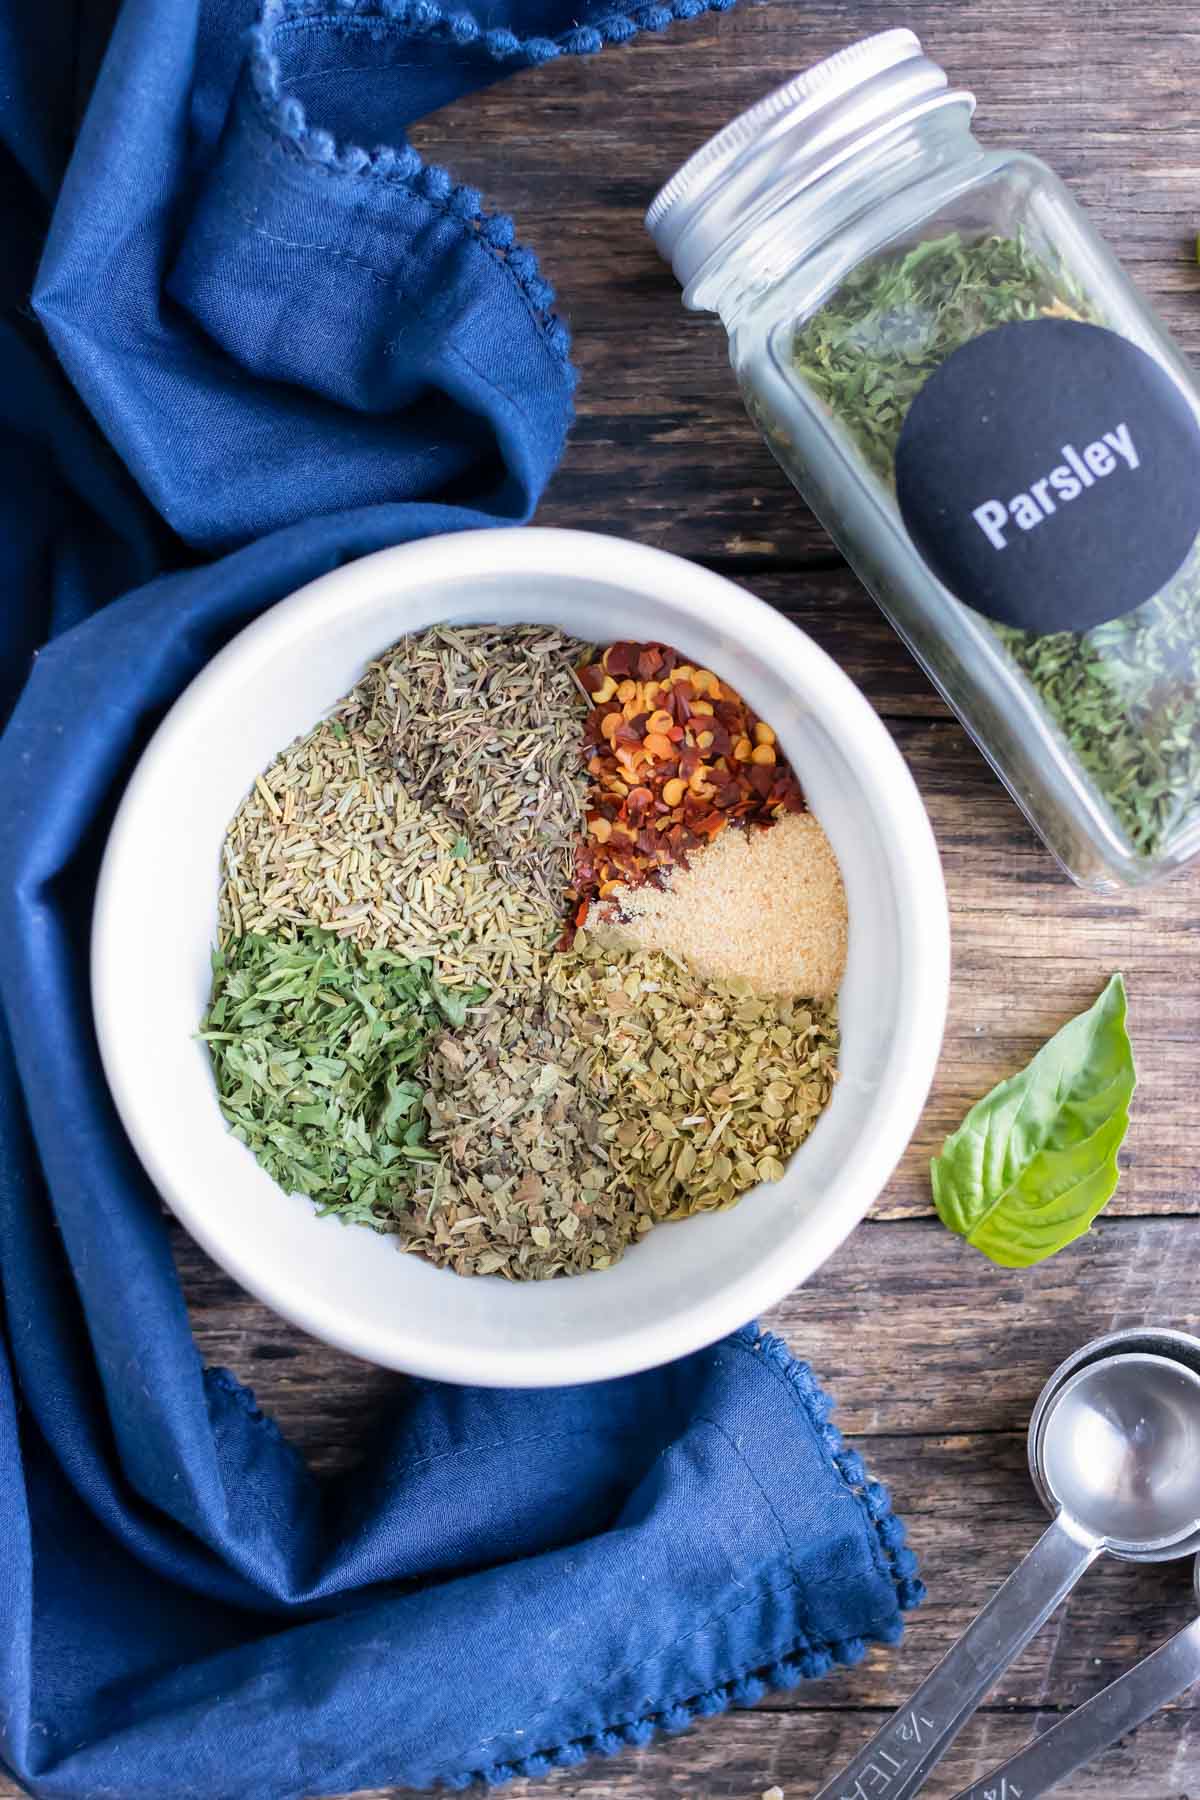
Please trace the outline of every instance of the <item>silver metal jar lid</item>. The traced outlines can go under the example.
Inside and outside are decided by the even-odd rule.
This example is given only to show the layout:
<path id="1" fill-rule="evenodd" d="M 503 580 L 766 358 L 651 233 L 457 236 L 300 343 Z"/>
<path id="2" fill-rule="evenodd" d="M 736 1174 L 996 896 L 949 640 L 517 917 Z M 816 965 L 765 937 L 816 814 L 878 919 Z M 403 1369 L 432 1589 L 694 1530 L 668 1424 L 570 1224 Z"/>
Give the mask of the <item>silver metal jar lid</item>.
<path id="1" fill-rule="evenodd" d="M 769 210 L 783 181 L 791 193 L 813 181 L 882 128 L 886 130 L 948 103 L 973 108 L 973 95 L 950 90 L 946 72 L 925 55 L 917 35 L 904 28 L 885 31 L 844 48 L 765 97 L 698 150 L 657 194 L 644 221 L 659 251 L 686 290 L 709 260 L 759 213 Z"/>

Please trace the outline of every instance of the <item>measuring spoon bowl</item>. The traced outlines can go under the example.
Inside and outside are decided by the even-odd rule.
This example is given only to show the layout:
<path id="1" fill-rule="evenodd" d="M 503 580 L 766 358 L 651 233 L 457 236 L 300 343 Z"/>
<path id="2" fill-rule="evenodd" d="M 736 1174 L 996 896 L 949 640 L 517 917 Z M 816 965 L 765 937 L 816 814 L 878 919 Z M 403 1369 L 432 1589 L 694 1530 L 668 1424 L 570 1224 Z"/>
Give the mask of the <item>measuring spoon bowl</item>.
<path id="1" fill-rule="evenodd" d="M 1170 1559 L 1200 1548 L 1200 1373 L 1174 1359 L 1139 1351 L 1117 1353 L 1079 1368 L 1060 1385 L 1038 1423 L 1033 1456 L 1046 1492 L 1089 1535 L 1104 1540 L 1105 1547 L 1135 1560 Z"/>
<path id="2" fill-rule="evenodd" d="M 1028 1437 L 1029 1466 L 1037 1492 L 1047 1510 L 1054 1514 L 1060 1504 L 1071 1505 L 1070 1495 L 1056 1491 L 1045 1466 L 1043 1429 L 1047 1411 L 1057 1404 L 1063 1389 L 1095 1363 L 1133 1355 L 1151 1356 L 1171 1361 L 1200 1378 L 1200 1338 L 1171 1327 L 1125 1329 L 1097 1338 L 1066 1359 L 1042 1389 L 1031 1418 Z M 1108 1552 L 1126 1560 L 1151 1561 L 1173 1559 L 1194 1550 L 1200 1552 L 1200 1524 L 1191 1541 L 1182 1544 L 1171 1538 L 1158 1546 L 1144 1540 L 1128 1548 L 1118 1537 L 1105 1544 Z M 1094 1418 L 1080 1424 L 1086 1435 L 1078 1451 L 1086 1457 L 1088 1446 L 1110 1454 L 1114 1447 L 1101 1421 Z M 1089 1501 L 1075 1493 L 1081 1515 L 1089 1509 Z M 1076 1482 L 1068 1476 L 1065 1485 L 1075 1492 Z M 1088 1395 L 1080 1394 L 1081 1406 Z"/>
<path id="3" fill-rule="evenodd" d="M 1055 1516 L 1049 1529 L 899 1712 L 892 1716 L 846 1770 L 823 1786 L 815 1800 L 865 1800 L 877 1792 L 901 1800 L 917 1792 L 983 1698 L 1100 1553 L 1112 1545 L 1129 1559 L 1148 1560 L 1183 1555 L 1200 1543 L 1200 1366 L 1171 1354 L 1118 1350 L 1090 1358 L 1087 1346 L 1047 1382 L 1030 1424 L 1030 1462 L 1038 1471 L 1038 1490 Z"/>

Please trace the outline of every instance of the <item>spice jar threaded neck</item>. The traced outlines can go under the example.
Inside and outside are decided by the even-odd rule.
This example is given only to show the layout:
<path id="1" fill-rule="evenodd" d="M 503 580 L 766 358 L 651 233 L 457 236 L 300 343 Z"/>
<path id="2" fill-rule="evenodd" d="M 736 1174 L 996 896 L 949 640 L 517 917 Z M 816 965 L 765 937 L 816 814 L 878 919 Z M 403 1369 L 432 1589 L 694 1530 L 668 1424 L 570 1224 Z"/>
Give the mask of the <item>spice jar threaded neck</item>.
<path id="1" fill-rule="evenodd" d="M 659 192 L 647 212 L 646 225 L 664 259 L 671 263 L 689 308 L 725 312 L 729 288 L 760 287 L 831 228 L 826 203 L 883 167 L 894 184 L 916 178 L 931 149 L 945 148 L 947 124 L 961 142 L 975 105 L 972 93 L 950 87 L 945 70 L 926 56 L 914 32 L 895 28 L 850 45 L 764 98 L 699 149 Z M 780 213 L 790 211 L 786 229 L 781 229 Z M 896 151 L 907 140 L 907 155 Z"/>

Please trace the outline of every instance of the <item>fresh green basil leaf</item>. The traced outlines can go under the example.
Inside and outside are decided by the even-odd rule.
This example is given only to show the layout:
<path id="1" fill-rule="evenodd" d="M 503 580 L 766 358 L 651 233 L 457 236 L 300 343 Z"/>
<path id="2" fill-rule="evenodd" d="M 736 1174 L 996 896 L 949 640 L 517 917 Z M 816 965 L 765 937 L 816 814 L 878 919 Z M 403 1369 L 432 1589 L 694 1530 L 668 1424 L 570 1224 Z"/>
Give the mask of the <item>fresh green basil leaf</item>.
<path id="1" fill-rule="evenodd" d="M 1117 1155 L 1125 1135 L 1136 1077 L 1132 1048 L 1126 1029 L 1126 995 L 1122 975 L 1115 974 L 1093 1006 L 1063 1027 L 1019 1074 L 1001 1083 L 973 1107 L 931 1163 L 934 1204 L 943 1222 L 994 1262 L 1005 1267 L 1025 1267 L 1041 1261 L 1084 1233 L 1115 1191 L 1119 1177 Z"/>

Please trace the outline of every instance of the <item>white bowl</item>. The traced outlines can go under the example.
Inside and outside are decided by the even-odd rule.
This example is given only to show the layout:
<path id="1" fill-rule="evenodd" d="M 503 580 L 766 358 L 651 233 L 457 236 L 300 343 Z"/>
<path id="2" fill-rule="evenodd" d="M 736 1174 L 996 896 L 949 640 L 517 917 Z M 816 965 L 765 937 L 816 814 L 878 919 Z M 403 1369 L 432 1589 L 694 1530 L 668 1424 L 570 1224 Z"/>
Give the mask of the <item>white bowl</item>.
<path id="1" fill-rule="evenodd" d="M 948 991 L 949 941 L 945 892 L 929 822 L 906 766 L 870 706 L 841 670 L 800 631 L 730 581 L 660 551 L 586 532 L 527 528 L 452 535 L 380 552 L 323 577 L 268 611 L 221 652 L 178 700 L 143 755 L 114 822 L 98 888 L 93 937 L 93 1004 L 104 1065 L 124 1125 L 158 1190 L 196 1240 L 247 1289 L 307 1331 L 375 1363 L 449 1381 L 500 1386 L 568 1384 L 641 1370 L 693 1350 L 742 1325 L 812 1275 L 864 1215 L 890 1175 L 918 1121 L 939 1053 Z M 208 994 L 221 843 L 229 821 L 255 776 L 358 681 L 366 663 L 400 637 L 436 622 L 552 622 L 589 641 L 664 640 L 729 679 L 774 726 L 839 857 L 849 899 L 849 956 L 841 997 L 842 1073 L 831 1104 L 779 1183 L 752 1191 L 733 1210 L 656 1228 L 613 1269 L 555 1282 L 511 1284 L 498 1277 L 465 1279 L 400 1253 L 389 1238 L 315 1214 L 308 1200 L 283 1193 L 223 1126 L 205 1047 L 194 1037 Z"/>

